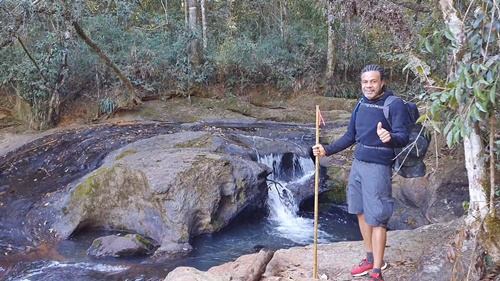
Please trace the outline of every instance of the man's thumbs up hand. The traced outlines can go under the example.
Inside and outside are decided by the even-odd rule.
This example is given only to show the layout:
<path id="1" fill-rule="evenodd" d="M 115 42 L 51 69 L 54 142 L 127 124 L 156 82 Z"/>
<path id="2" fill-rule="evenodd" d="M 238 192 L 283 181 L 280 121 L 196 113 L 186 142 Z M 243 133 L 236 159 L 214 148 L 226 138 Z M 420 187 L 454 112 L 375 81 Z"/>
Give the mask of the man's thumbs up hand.
<path id="1" fill-rule="evenodd" d="M 377 134 L 382 142 L 384 143 L 388 143 L 391 139 L 391 135 L 390 134 L 387 130 L 382 127 L 382 123 L 380 122 L 378 122 L 377 127 Z"/>

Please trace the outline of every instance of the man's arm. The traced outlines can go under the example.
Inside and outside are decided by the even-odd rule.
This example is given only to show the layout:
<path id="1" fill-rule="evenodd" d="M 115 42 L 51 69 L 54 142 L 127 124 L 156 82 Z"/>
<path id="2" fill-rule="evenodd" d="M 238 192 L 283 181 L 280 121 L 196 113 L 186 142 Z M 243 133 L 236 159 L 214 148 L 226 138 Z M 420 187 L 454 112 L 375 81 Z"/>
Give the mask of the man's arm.
<path id="1" fill-rule="evenodd" d="M 337 153 L 351 146 L 356 143 L 355 137 L 356 135 L 355 125 L 354 114 L 351 117 L 346 133 L 341 137 L 337 140 L 330 144 L 324 147 L 327 156 L 330 155 Z"/>

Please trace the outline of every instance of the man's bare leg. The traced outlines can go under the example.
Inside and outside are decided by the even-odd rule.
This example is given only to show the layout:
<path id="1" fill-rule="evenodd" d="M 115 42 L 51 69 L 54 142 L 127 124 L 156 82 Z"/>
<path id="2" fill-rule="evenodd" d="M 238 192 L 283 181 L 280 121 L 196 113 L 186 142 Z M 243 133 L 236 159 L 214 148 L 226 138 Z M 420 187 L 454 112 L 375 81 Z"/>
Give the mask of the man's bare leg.
<path id="1" fill-rule="evenodd" d="M 363 239 L 365 246 L 366 253 L 367 252 L 373 252 L 373 248 L 372 244 L 374 241 L 372 233 L 373 233 L 373 227 L 369 225 L 365 222 L 365 218 L 363 214 L 359 214 L 358 216 L 357 214 L 359 226 Z"/>
<path id="2" fill-rule="evenodd" d="M 381 268 L 384 262 L 383 260 L 384 256 L 387 236 L 387 232 L 386 228 L 378 226 L 379 227 L 372 227 L 372 243 L 374 258 L 374 268 L 382 269 Z"/>

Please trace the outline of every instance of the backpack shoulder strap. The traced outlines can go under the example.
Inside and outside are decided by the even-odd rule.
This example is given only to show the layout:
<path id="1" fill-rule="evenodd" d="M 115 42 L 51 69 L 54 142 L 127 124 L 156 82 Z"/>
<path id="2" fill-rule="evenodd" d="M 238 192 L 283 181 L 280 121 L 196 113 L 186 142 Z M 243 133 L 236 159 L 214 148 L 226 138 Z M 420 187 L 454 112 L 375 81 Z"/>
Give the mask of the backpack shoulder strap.
<path id="1" fill-rule="evenodd" d="M 392 102 L 397 99 L 401 99 L 400 98 L 393 95 L 389 96 L 388 96 L 384 102 L 384 105 L 383 110 L 384 116 L 391 127 L 392 127 L 392 125 L 389 114 L 389 107 Z"/>
<path id="2" fill-rule="evenodd" d="M 355 122 L 356 118 L 357 112 L 359 108 L 361 103 L 362 103 L 363 99 L 362 97 L 357 103 L 353 111 L 353 119 Z"/>

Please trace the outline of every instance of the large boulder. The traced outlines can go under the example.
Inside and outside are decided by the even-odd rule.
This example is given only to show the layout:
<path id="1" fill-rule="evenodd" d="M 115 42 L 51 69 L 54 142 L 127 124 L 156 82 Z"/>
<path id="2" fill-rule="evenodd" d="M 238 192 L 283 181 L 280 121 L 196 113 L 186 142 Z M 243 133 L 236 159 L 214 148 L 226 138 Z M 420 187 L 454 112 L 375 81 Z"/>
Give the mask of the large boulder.
<path id="1" fill-rule="evenodd" d="M 212 144 L 212 134 L 204 132 L 185 132 L 158 136 L 133 143 L 111 153 L 105 158 L 101 167 L 62 190 L 48 196 L 43 203 L 33 209 L 31 213 L 41 220 L 45 220 L 46 232 L 60 239 L 66 239 L 84 227 L 122 229 L 148 237 L 158 242 L 160 246 L 153 257 L 161 259 L 170 258 L 190 250 L 189 239 L 194 236 L 219 231 L 241 213 L 257 211 L 264 208 L 267 191 L 266 177 L 270 172 L 267 166 L 237 155 L 230 155 L 216 152 Z M 32 221 L 39 225 L 40 221 Z"/>
<path id="2" fill-rule="evenodd" d="M 104 158 L 100 167 L 65 187 L 58 188 L 55 192 L 47 193 L 29 212 L 25 227 L 26 237 L 36 244 L 54 240 L 65 239 L 85 228 L 116 229 L 138 234 L 152 239 L 161 245 L 152 257 L 157 259 L 172 258 L 192 250 L 189 240 L 197 235 L 214 233 L 225 227 L 238 216 L 242 217 L 265 212 L 268 187 L 267 176 L 272 173 L 300 175 L 301 162 L 313 165 L 309 155 L 309 147 L 285 140 L 233 133 L 223 133 L 218 130 L 188 131 L 165 134 L 134 142 L 109 153 Z M 313 189 L 307 184 L 290 186 L 291 192 L 299 194 L 294 198 L 299 202 L 313 195 Z M 275 157 L 280 164 L 278 170 L 274 165 L 259 163 L 261 157 Z"/>

